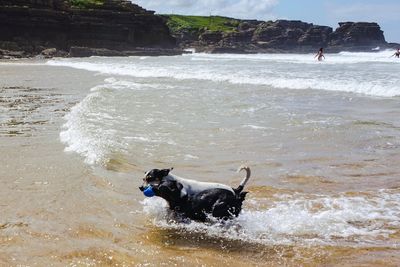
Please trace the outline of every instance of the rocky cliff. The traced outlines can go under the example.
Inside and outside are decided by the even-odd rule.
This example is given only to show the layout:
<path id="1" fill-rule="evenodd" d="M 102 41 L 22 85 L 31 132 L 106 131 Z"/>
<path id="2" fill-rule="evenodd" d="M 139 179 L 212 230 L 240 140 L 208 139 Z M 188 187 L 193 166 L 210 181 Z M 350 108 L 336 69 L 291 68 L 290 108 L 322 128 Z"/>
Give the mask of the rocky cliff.
<path id="1" fill-rule="evenodd" d="M 195 48 L 199 51 L 215 53 L 303 52 L 312 52 L 321 47 L 325 47 L 327 52 L 336 52 L 345 50 L 356 51 L 368 51 L 378 46 L 385 48 L 398 46 L 398 44 L 388 44 L 379 25 L 375 23 L 341 22 L 335 32 L 332 28 L 299 21 L 280 20 L 274 21 L 240 20 L 216 16 L 208 17 L 172 15 L 168 16 L 156 16 L 153 11 L 148 11 L 126 0 L 0 0 L 0 58 L 36 56 L 40 54 L 46 57 L 59 56 L 84 56 L 99 55 L 110 56 L 179 54 L 182 50 L 174 48 Z"/>
<path id="2" fill-rule="evenodd" d="M 383 32 L 377 23 L 353 22 L 347 22 L 339 23 L 339 27 L 334 31 L 331 27 L 316 25 L 299 21 L 280 20 L 274 21 L 240 20 L 220 17 L 216 20 L 217 17 L 211 18 L 203 17 L 206 22 L 206 27 L 199 23 L 191 25 L 193 18 L 186 20 L 184 16 L 165 16 L 169 19 L 168 24 L 173 34 L 177 39 L 180 46 L 185 48 L 189 47 L 193 47 L 200 51 L 204 51 L 217 53 L 230 52 L 245 53 L 268 52 L 313 52 L 323 46 L 328 52 L 351 51 L 370 51 L 378 46 L 383 49 L 393 47 L 393 44 L 388 44 L 385 39 Z M 181 21 L 182 26 L 176 25 Z"/>
<path id="3" fill-rule="evenodd" d="M 380 27 L 377 23 L 370 23 L 360 22 L 356 23 L 352 22 L 341 22 L 335 32 L 331 33 L 330 39 L 329 46 L 336 47 L 336 46 L 343 47 L 365 47 L 367 48 L 372 47 L 383 46 L 383 47 L 387 45 L 383 32 Z"/>
<path id="4" fill-rule="evenodd" d="M 42 53 L 64 55 L 73 47 L 100 48 L 95 51 L 115 51 L 134 50 L 140 47 L 142 52 L 153 51 L 157 48 L 175 48 L 176 40 L 171 35 L 163 17 L 153 15 L 154 11 L 148 11 L 128 1 L 122 0 L 0 0 L 0 55 L 7 53 L 16 56 L 30 56 Z M 88 56 L 92 52 L 87 49 Z"/>

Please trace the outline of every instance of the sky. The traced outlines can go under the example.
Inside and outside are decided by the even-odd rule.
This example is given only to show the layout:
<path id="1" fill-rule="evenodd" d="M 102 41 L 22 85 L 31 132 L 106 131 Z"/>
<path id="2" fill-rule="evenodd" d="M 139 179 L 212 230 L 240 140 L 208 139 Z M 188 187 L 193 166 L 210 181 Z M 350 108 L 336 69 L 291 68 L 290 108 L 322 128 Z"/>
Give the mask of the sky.
<path id="1" fill-rule="evenodd" d="M 218 15 L 244 19 L 274 20 L 279 19 L 300 20 L 311 23 L 330 26 L 335 29 L 340 21 L 356 21 L 375 22 L 379 23 L 383 31 L 388 42 L 396 42 L 400 43 L 400 0 L 292 0 L 131 0 L 135 3 L 147 9 L 153 10 L 160 14 L 170 14 L 203 15 Z"/>

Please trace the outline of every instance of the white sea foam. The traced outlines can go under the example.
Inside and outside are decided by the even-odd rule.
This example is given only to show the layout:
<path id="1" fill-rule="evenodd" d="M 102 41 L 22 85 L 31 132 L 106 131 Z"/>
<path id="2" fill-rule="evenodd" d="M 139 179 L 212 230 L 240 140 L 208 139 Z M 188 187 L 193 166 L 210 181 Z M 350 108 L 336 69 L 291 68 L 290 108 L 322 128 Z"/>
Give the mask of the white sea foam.
<path id="1" fill-rule="evenodd" d="M 190 60 L 199 61 L 236 61 L 244 60 L 256 62 L 265 61 L 272 63 L 277 62 L 284 63 L 307 64 L 341 64 L 375 63 L 400 63 L 400 61 L 390 57 L 393 55 L 393 51 L 389 50 L 378 52 L 341 52 L 337 54 L 326 54 L 326 59 L 322 62 L 317 61 L 314 56 L 316 54 L 215 54 L 199 53 L 192 55 L 183 55 L 192 59 Z"/>
<path id="2" fill-rule="evenodd" d="M 395 77 L 391 65 L 398 67 L 398 64 L 390 64 L 400 62 L 388 58 L 389 52 L 381 52 L 379 53 L 343 53 L 327 56 L 327 60 L 323 64 L 314 60 L 312 55 L 269 54 L 253 55 L 220 55 L 198 54 L 186 55 L 182 57 L 160 58 L 158 62 L 153 59 L 142 59 L 132 58 L 120 60 L 81 59 L 50 60 L 47 64 L 54 66 L 64 66 L 92 71 L 107 75 L 130 76 L 140 78 L 163 78 L 181 80 L 201 80 L 222 83 L 263 86 L 286 89 L 311 89 L 333 91 L 340 91 L 387 97 L 400 95 L 400 86 L 394 81 Z M 375 71 L 377 70 L 370 63 L 388 65 L 379 68 L 388 72 Z M 204 62 L 193 62 L 193 60 L 207 60 Z M 226 60 L 234 61 L 227 66 Z M 294 65 L 289 63 L 298 63 L 303 65 Z M 211 59 L 212 63 L 206 62 Z"/>
<path id="3" fill-rule="evenodd" d="M 83 156 L 87 164 L 100 164 L 105 163 L 108 159 L 108 154 L 112 152 L 122 152 L 126 144 L 121 140 L 117 139 L 117 133 L 113 126 L 114 115 L 108 106 L 100 104 L 108 98 L 103 93 L 108 87 L 104 85 L 100 85 L 91 89 L 92 92 L 79 103 L 73 107 L 69 113 L 65 117 L 66 122 L 63 126 L 60 135 L 61 141 L 66 144 L 65 152 L 73 151 Z M 122 85 L 116 80 L 111 79 L 107 81 L 110 86 L 115 89 L 119 89 Z M 134 83 L 129 86 L 136 86 Z"/>
<path id="4" fill-rule="evenodd" d="M 100 163 L 106 159 L 106 154 L 109 152 L 107 148 L 112 146 L 111 141 L 112 143 L 114 131 L 98 128 L 97 130 L 95 124 L 88 123 L 92 118 L 96 120 L 107 119 L 111 117 L 106 113 L 95 113 L 91 107 L 96 98 L 102 97 L 97 92 L 90 94 L 82 101 L 71 109 L 71 111 L 64 118 L 68 121 L 63 125 L 63 130 L 60 134 L 61 141 L 67 145 L 64 151 L 73 151 L 80 154 L 85 157 L 85 162 L 89 164 Z"/>
<path id="5" fill-rule="evenodd" d="M 132 90 L 146 90 L 153 89 L 157 90 L 170 89 L 175 89 L 179 87 L 175 86 L 174 86 L 162 84 L 138 83 L 130 81 L 122 80 L 118 79 L 114 77 L 109 78 L 105 79 L 105 85 L 101 86 L 98 86 L 91 89 L 92 91 L 97 90 L 100 88 L 104 88 L 105 87 L 113 89 Z"/>
<path id="6" fill-rule="evenodd" d="M 248 128 L 256 130 L 264 130 L 268 129 L 268 127 L 253 125 L 245 125 L 241 126 L 244 128 Z"/>
<path id="7" fill-rule="evenodd" d="M 110 158 L 111 154 L 118 153 L 126 154 L 130 144 L 141 144 L 155 146 L 165 144 L 176 146 L 176 141 L 169 139 L 166 135 L 156 133 L 150 136 L 147 132 L 134 134 L 133 136 L 131 131 L 135 129 L 135 122 L 130 119 L 130 103 L 128 100 L 125 105 L 121 105 L 121 101 L 124 101 L 125 96 L 131 97 L 131 91 L 159 90 L 167 88 L 171 89 L 177 87 L 158 84 L 146 84 L 117 79 L 113 77 L 105 79 L 104 84 L 93 87 L 90 92 L 81 102 L 74 106 L 71 110 L 65 117 L 66 122 L 62 127 L 60 138 L 62 142 L 66 144 L 65 152 L 75 152 L 83 156 L 87 164 L 105 164 Z M 153 124 L 155 120 L 153 118 L 141 119 L 141 121 L 147 125 Z"/>
<path id="8" fill-rule="evenodd" d="M 211 237 L 223 238 L 270 245 L 292 245 L 297 243 L 310 244 L 328 244 L 333 245 L 346 243 L 361 246 L 397 246 L 387 242 L 389 235 L 394 233 L 396 228 L 400 226 L 400 208 L 398 204 L 400 197 L 399 192 L 381 191 L 372 196 L 350 196 L 342 195 L 334 196 L 304 195 L 280 196 L 281 200 L 277 201 L 268 209 L 257 208 L 254 210 L 244 209 L 239 217 L 226 224 L 216 223 L 207 224 L 195 222 L 186 223 L 171 221 L 165 201 L 159 198 L 144 199 L 143 204 L 145 213 L 154 220 L 154 224 L 161 227 L 185 230 L 189 233 L 197 232 L 205 234 Z M 262 202 L 264 199 L 251 199 L 252 204 Z"/>

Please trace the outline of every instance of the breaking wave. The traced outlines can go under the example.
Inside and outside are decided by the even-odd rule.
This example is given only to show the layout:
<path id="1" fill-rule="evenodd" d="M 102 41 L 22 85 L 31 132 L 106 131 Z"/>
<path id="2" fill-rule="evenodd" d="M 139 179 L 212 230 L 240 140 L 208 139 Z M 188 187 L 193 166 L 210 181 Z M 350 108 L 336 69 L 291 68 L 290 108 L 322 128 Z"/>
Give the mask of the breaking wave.
<path id="1" fill-rule="evenodd" d="M 385 97 L 392 97 L 400 94 L 399 84 L 395 82 L 397 78 L 393 68 L 399 69 L 400 64 L 391 64 L 398 62 L 387 57 L 387 52 L 375 53 L 343 53 L 327 56 L 327 60 L 323 63 L 315 62 L 312 55 L 267 54 L 255 55 L 219 55 L 195 54 L 177 57 L 143 58 L 133 57 L 129 58 L 103 59 L 98 58 L 80 59 L 69 59 L 51 60 L 46 64 L 54 66 L 63 66 L 97 72 L 104 75 L 112 75 L 127 76 L 139 78 L 162 78 L 180 80 L 201 80 L 219 83 L 264 86 L 280 89 L 310 89 L 332 91 L 339 91 Z M 377 70 L 373 64 L 385 65 Z"/>

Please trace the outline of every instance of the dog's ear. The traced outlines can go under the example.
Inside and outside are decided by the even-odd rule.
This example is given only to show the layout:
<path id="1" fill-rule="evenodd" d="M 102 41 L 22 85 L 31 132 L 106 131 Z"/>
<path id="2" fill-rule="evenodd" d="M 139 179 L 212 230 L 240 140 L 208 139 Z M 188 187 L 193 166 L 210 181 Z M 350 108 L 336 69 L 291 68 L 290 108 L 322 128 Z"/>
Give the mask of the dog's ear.
<path id="1" fill-rule="evenodd" d="M 160 171 L 162 175 L 162 177 L 168 176 L 169 172 L 173 169 L 163 169 Z"/>

